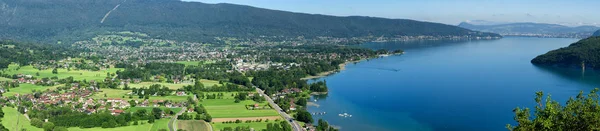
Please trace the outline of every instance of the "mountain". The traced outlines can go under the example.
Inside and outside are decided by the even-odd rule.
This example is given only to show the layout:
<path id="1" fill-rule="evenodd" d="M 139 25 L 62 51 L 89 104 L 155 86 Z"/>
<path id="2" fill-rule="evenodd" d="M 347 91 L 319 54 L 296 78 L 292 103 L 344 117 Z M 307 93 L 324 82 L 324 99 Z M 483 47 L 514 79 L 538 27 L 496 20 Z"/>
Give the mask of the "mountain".
<path id="1" fill-rule="evenodd" d="M 197 2 L 184 2 L 176 0 L 54 0 L 50 1 L 44 0 L 0 0 L 0 38 L 9 39 L 19 39 L 48 42 L 81 40 L 88 39 L 97 34 L 109 31 L 132 31 L 145 33 L 157 38 L 167 38 L 176 40 L 195 41 L 206 41 L 213 40 L 217 37 L 245 37 L 252 38 L 270 36 L 296 38 L 300 36 L 311 38 L 322 36 L 335 37 L 356 37 L 373 36 L 377 37 L 416 36 L 424 35 L 429 36 L 466 36 L 475 37 L 500 36 L 496 34 L 473 31 L 450 25 L 402 19 L 392 19 L 356 16 L 344 17 L 297 13 L 259 8 L 241 5 L 227 4 L 208 4 Z"/>
<path id="2" fill-rule="evenodd" d="M 538 56 L 531 61 L 533 64 L 542 65 L 567 66 L 565 67 L 581 67 L 582 63 L 584 63 L 586 67 L 590 67 L 594 69 L 600 69 L 600 37 L 591 37 L 584 39 L 572 44 L 567 47 L 554 50 L 542 55 Z"/>
<path id="3" fill-rule="evenodd" d="M 467 22 L 462 22 L 458 26 L 465 28 L 478 31 L 489 32 L 497 33 L 506 36 L 522 36 L 545 37 L 551 37 L 574 38 L 583 38 L 591 36 L 594 31 L 600 29 L 600 27 L 592 26 L 585 26 L 571 27 L 560 25 L 555 24 L 533 23 L 514 23 L 491 25 L 480 25 Z"/>
<path id="4" fill-rule="evenodd" d="M 594 36 L 600 36 L 600 30 L 596 31 L 593 35 Z"/>

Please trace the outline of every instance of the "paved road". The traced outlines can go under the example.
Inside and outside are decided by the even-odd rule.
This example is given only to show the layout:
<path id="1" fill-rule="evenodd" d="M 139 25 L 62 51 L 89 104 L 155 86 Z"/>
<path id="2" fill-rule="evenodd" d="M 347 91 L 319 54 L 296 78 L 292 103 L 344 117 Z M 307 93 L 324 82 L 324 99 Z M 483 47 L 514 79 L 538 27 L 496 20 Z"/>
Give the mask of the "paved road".
<path id="1" fill-rule="evenodd" d="M 285 112 L 276 104 L 274 102 L 268 95 L 264 94 L 264 93 L 261 89 L 257 88 L 256 87 L 256 91 L 265 97 L 268 102 L 269 102 L 271 106 L 277 110 L 277 112 L 286 119 L 286 121 L 292 125 L 293 131 L 303 131 L 303 130 L 299 123 L 293 119 L 293 117 L 292 117 Z"/>
<path id="2" fill-rule="evenodd" d="M 169 130 L 171 131 L 175 131 L 173 123 L 177 120 L 177 117 L 186 111 L 187 111 L 187 108 L 185 107 L 183 107 L 181 111 L 176 114 L 177 115 L 172 116 L 172 119 L 169 121 L 168 126 Z"/>

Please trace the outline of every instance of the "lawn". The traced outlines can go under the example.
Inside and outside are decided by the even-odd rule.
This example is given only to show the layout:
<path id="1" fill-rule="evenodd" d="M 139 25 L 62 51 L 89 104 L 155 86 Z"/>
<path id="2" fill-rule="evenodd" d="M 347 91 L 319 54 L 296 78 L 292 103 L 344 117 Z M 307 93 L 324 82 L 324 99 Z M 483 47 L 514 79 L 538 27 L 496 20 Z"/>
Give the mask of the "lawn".
<path id="1" fill-rule="evenodd" d="M 255 130 L 261 130 L 266 129 L 268 123 L 276 123 L 275 121 L 271 120 L 269 122 L 261 121 L 263 122 L 259 122 L 243 123 L 245 122 L 239 123 L 232 123 L 224 124 L 220 122 L 214 122 L 216 123 L 212 124 L 213 128 L 214 131 L 219 131 L 226 127 L 230 127 L 235 129 L 235 127 L 241 126 L 246 127 L 244 126 L 249 126 L 249 127 L 254 129 Z"/>
<path id="2" fill-rule="evenodd" d="M 19 84 L 19 87 L 15 88 L 10 88 L 10 91 L 2 95 L 5 96 L 13 96 L 16 94 L 28 94 L 33 93 L 32 90 L 39 90 L 43 91 L 49 89 L 49 90 L 53 90 L 64 85 L 46 86 L 42 86 L 30 84 L 26 84 L 27 83 L 23 84 Z"/>
<path id="3" fill-rule="evenodd" d="M 8 68 L 4 70 L 5 75 L 6 74 L 18 74 L 31 75 L 38 78 L 43 78 L 47 77 L 49 78 L 55 76 L 56 76 L 60 79 L 66 78 L 70 76 L 74 76 L 74 80 L 102 80 L 106 78 L 107 77 L 107 73 L 114 73 L 118 70 L 124 70 L 120 68 L 112 68 L 105 70 L 96 71 L 80 70 L 73 70 L 69 71 L 66 69 L 62 69 L 64 68 L 57 69 L 58 73 L 56 74 L 52 74 L 52 69 L 42 70 L 35 69 L 33 66 L 21 66 L 19 70 L 16 69 L 20 66 L 16 64 L 11 64 Z M 39 73 L 39 76 L 36 76 L 36 73 Z"/>
<path id="4" fill-rule="evenodd" d="M 146 112 L 151 112 L 154 107 L 132 107 L 126 110 L 126 111 L 130 112 L 134 112 L 138 110 L 142 110 L 144 109 L 148 111 Z M 182 108 L 169 108 L 170 109 L 174 112 L 176 113 L 182 110 Z M 157 107 L 164 111 L 166 108 L 167 110 L 167 107 Z"/>
<path id="5" fill-rule="evenodd" d="M 27 120 L 25 116 L 19 113 L 18 113 L 17 109 L 8 107 L 2 107 L 3 111 L 5 114 L 3 119 L 2 117 L 2 125 L 4 125 L 8 130 L 15 131 L 22 131 L 20 130 L 25 129 L 28 131 L 43 131 L 43 129 L 32 126 L 31 127 L 30 121 Z"/>
<path id="6" fill-rule="evenodd" d="M 174 90 L 179 89 L 184 87 L 182 86 L 191 85 L 193 84 L 191 83 L 183 84 L 185 83 L 178 84 L 168 83 L 152 82 L 142 82 L 140 83 L 135 84 L 131 83 L 133 84 L 129 84 L 127 85 L 131 88 L 139 88 L 144 87 L 148 88 L 149 86 L 157 84 L 168 87 L 170 89 Z"/>
<path id="7" fill-rule="evenodd" d="M 274 109 L 258 110 L 250 110 L 246 109 L 245 105 L 249 105 L 257 103 L 255 101 L 249 100 L 243 101 L 239 103 L 235 103 L 233 99 L 206 99 L 199 103 L 203 104 L 207 110 L 208 113 L 214 118 L 235 118 L 252 117 L 275 116 L 279 116 L 279 115 Z M 268 103 L 264 102 L 259 104 L 262 106 Z"/>
<path id="8" fill-rule="evenodd" d="M 208 131 L 209 129 L 210 128 L 206 125 L 209 123 L 207 123 L 202 120 L 178 120 L 177 123 L 177 129 L 182 129 L 186 131 Z"/>
<path id="9" fill-rule="evenodd" d="M 142 100 L 144 99 L 139 99 L 137 95 L 135 95 L 130 99 L 128 94 L 126 94 L 131 92 L 131 90 L 111 89 L 101 89 L 102 92 L 95 93 L 92 97 L 93 98 L 97 99 L 116 98 L 121 98 L 125 100 Z M 188 95 L 186 96 L 151 96 L 149 97 L 149 101 L 156 100 L 163 100 L 182 101 L 187 101 L 188 96 L 194 96 L 192 95 Z M 106 98 L 105 96 L 106 94 Z"/>

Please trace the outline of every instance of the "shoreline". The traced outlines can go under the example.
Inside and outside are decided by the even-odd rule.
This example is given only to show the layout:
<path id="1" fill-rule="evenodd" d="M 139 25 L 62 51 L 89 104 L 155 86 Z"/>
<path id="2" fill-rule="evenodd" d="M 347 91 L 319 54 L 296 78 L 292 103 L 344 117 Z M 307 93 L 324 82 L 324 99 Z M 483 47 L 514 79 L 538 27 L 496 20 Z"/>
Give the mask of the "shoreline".
<path id="1" fill-rule="evenodd" d="M 345 70 L 345 66 L 350 63 L 361 62 L 359 61 L 365 60 L 367 59 L 360 59 L 362 60 L 354 61 L 348 61 L 338 65 L 339 67 L 339 69 L 331 71 L 323 72 L 320 73 L 314 76 L 308 76 L 300 79 L 303 80 L 307 80 L 316 79 L 328 76 L 332 74 L 334 74 L 341 71 Z"/>
<path id="2" fill-rule="evenodd" d="M 338 65 L 339 67 L 339 69 L 331 71 L 323 72 L 320 73 L 314 76 L 309 76 L 301 78 L 301 80 L 307 80 L 316 79 L 324 77 L 337 73 L 346 69 L 347 68 L 345 68 L 347 64 L 352 63 L 363 62 L 361 61 L 368 60 L 378 58 L 386 57 L 390 56 L 401 55 L 405 53 L 403 52 L 401 53 L 395 53 L 383 55 L 379 55 L 375 57 L 367 58 L 354 61 L 348 61 Z"/>

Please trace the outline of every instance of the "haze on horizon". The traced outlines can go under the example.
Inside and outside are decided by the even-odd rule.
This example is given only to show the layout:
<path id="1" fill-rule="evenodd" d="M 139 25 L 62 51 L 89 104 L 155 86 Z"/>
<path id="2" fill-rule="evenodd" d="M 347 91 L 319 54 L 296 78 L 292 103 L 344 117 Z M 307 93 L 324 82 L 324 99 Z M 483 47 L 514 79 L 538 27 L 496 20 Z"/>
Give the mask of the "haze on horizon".
<path id="1" fill-rule="evenodd" d="M 482 20 L 498 22 L 524 22 L 547 23 L 558 24 L 570 26 L 593 25 L 600 26 L 600 19 L 597 14 L 600 9 L 596 5 L 600 5 L 600 1 L 596 0 L 493 0 L 372 0 L 368 1 L 354 0 L 183 0 L 210 3 L 228 3 L 246 5 L 262 8 L 314 14 L 320 14 L 342 16 L 365 16 L 406 19 L 443 23 L 452 25 L 456 25 L 467 20 Z"/>

